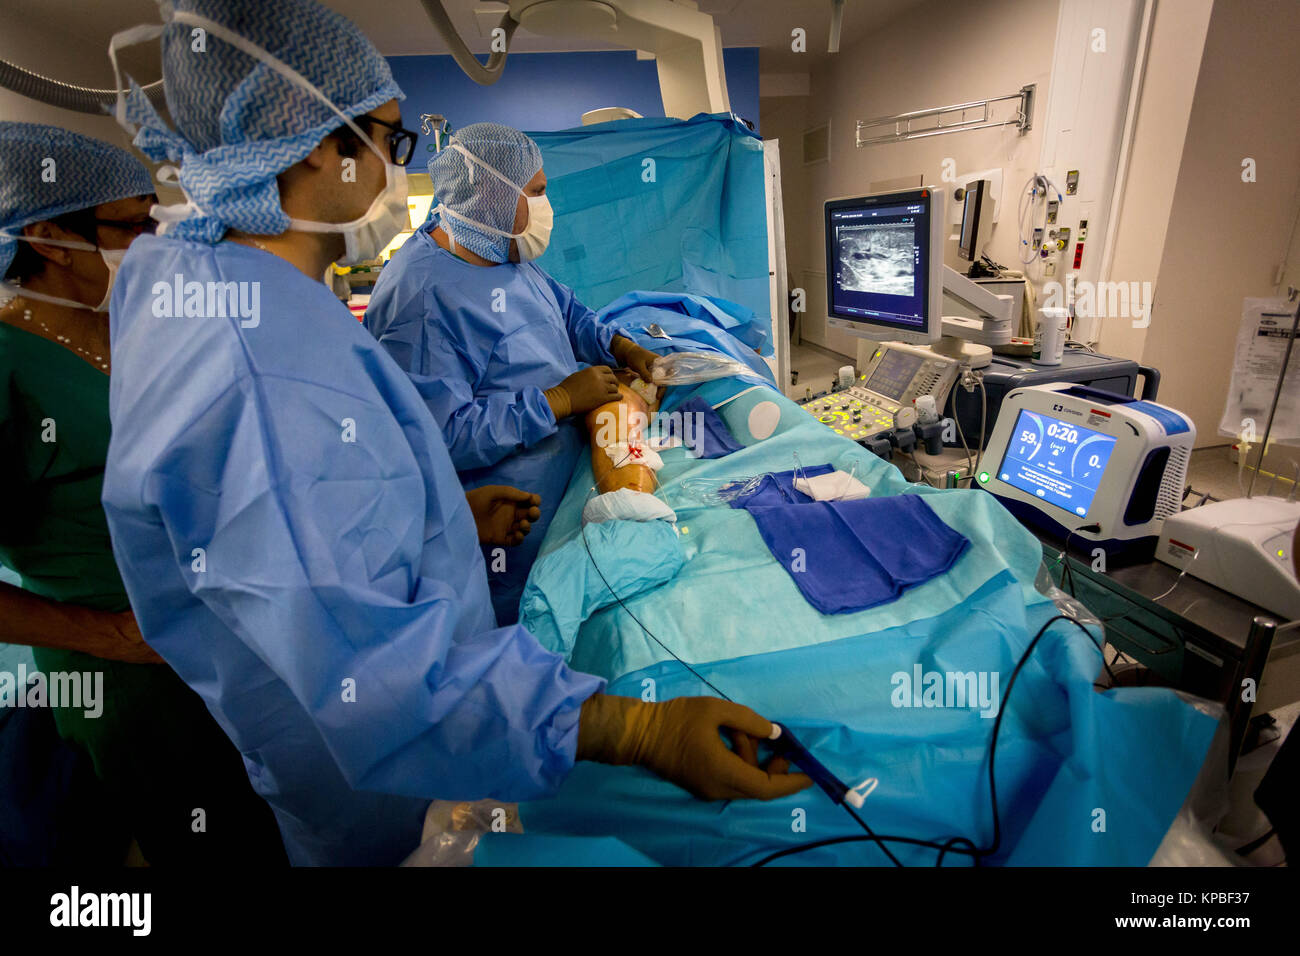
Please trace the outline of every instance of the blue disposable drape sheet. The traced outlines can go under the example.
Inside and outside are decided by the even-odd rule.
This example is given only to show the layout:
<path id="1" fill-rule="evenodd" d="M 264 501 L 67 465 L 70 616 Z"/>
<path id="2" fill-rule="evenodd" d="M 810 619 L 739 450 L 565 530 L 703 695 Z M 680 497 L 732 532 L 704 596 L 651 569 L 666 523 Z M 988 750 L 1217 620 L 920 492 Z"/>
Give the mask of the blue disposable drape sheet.
<path id="1" fill-rule="evenodd" d="M 760 383 L 775 388 L 775 380 L 771 370 L 760 354 L 771 354 L 772 348 L 765 328 L 766 320 L 759 320 L 751 310 L 722 299 L 684 293 L 672 294 L 638 292 L 626 294 L 599 311 L 600 318 L 617 322 L 622 332 L 646 349 L 661 354 L 684 351 L 714 353 L 737 360 L 752 369 L 752 375 L 720 379 L 700 388 L 669 388 L 661 400 L 660 411 L 668 412 L 687 399 L 697 397 L 714 404 L 742 389 Z M 656 326 L 667 338 L 650 335 L 650 326 Z"/>
<path id="2" fill-rule="evenodd" d="M 862 815 L 877 833 L 932 840 L 963 836 L 984 847 L 992 840 L 993 822 L 988 786 L 989 746 L 1001 693 L 1035 632 L 1058 611 L 1033 585 L 1042 557 L 1040 544 L 990 496 L 977 490 L 940 491 L 908 485 L 895 468 L 827 429 L 770 388 L 715 382 L 679 393 L 714 397 L 720 416 L 745 448 L 717 460 L 690 459 L 683 448 L 665 450 L 658 495 L 677 511 L 682 564 L 673 577 L 616 602 L 544 587 L 535 596 L 567 625 L 563 651 L 573 666 L 609 679 L 609 693 L 660 699 L 712 692 L 645 633 L 643 626 L 731 698 L 786 724 L 839 777 L 852 786 L 876 778 Z M 995 767 L 1003 842 L 990 864 L 1144 865 L 1151 858 L 1199 772 L 1218 722 L 1170 691 L 1150 688 L 1093 689 L 1102 661 L 1096 644 L 1071 622 L 1056 622 L 1037 646 L 1016 680 L 1001 727 Z M 913 494 L 970 544 L 946 572 L 868 611 L 826 615 L 809 605 L 784 568 L 773 559 L 748 513 L 702 500 L 696 486 L 783 472 L 811 461 L 852 472 L 873 490 L 872 499 Z M 749 864 L 780 848 L 863 832 L 817 789 L 776 801 L 701 802 L 640 768 L 579 763 L 555 797 L 520 805 L 522 825 L 530 835 L 575 838 L 574 859 L 589 859 L 591 837 L 610 837 L 661 865 Z M 574 562 L 578 516 L 593 479 L 585 462 L 577 469 L 544 544 L 530 586 L 549 561 Z M 855 842 L 827 846 L 778 861 L 790 864 L 888 864 L 874 844 Z M 484 863 L 529 862 L 538 859 L 517 836 L 487 835 Z M 747 428 L 751 413 L 768 402 L 780 413 L 776 431 L 760 442 Z M 893 850 L 907 865 L 934 865 L 936 851 L 894 843 Z M 548 864 L 567 860 L 563 842 L 548 843 Z M 948 854 L 945 865 L 969 865 L 969 858 Z M 618 559 L 601 550 L 600 566 Z"/>
<path id="3" fill-rule="evenodd" d="M 529 133 L 540 146 L 556 216 L 550 246 L 538 263 L 561 282 L 573 288 L 579 300 L 596 310 L 632 290 L 702 293 L 736 302 L 767 318 L 770 311 L 763 148 L 758 136 L 728 114 L 701 114 L 689 120 L 654 118 L 624 120 L 562 131 Z"/>

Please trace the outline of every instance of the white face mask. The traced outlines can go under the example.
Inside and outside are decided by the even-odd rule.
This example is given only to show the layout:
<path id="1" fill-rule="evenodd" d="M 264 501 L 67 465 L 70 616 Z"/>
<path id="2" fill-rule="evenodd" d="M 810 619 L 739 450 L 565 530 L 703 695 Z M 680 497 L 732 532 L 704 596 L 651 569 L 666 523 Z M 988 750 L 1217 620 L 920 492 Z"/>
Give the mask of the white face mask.
<path id="1" fill-rule="evenodd" d="M 290 218 L 291 228 L 309 232 L 341 233 L 345 240 L 345 254 L 336 262 L 346 266 L 377 258 L 390 241 L 402 231 L 411 229 L 407 203 L 408 193 L 406 176 L 402 169 L 385 160 L 386 183 L 364 215 L 348 223 L 325 223 Z M 378 149 L 366 137 L 366 141 L 378 154 Z"/>
<path id="2" fill-rule="evenodd" d="M 345 253 L 337 262 L 341 265 L 352 265 L 377 257 L 398 233 L 411 228 L 407 203 L 408 191 L 404 168 L 394 165 L 366 133 L 311 82 L 263 48 L 214 21 L 187 11 L 172 11 L 170 19 L 203 29 L 269 66 L 292 83 L 312 94 L 339 116 L 384 163 L 386 174 L 385 185 L 362 216 L 349 222 L 329 223 L 290 218 L 291 228 L 309 232 L 341 234 L 345 240 Z M 121 125 L 128 126 L 125 119 L 125 97 L 116 59 L 116 48 L 161 35 L 162 25 L 148 25 L 131 29 L 114 36 L 110 44 L 110 57 L 113 63 L 118 92 L 117 120 Z M 197 214 L 198 210 L 190 203 L 189 214 Z"/>
<path id="3" fill-rule="evenodd" d="M 109 272 L 109 277 L 103 299 L 95 311 L 100 312 L 107 312 L 112 291 L 123 259 L 128 249 L 108 249 L 100 248 L 99 252 Z"/>
<path id="4" fill-rule="evenodd" d="M 6 282 L 0 281 L 0 286 L 14 295 L 20 295 L 27 299 L 43 301 L 68 307 L 103 313 L 108 311 L 111 294 L 126 249 L 105 249 L 86 242 L 50 239 L 38 239 L 20 235 L 13 235 L 6 233 L 7 237 L 16 240 L 88 251 L 98 251 L 109 273 L 108 281 L 102 299 L 98 305 L 93 306 L 79 301 L 65 299 L 40 293 Z"/>
<path id="5" fill-rule="evenodd" d="M 553 209 L 547 196 L 524 196 L 530 217 L 522 233 L 513 233 L 487 225 L 452 211 L 442 202 L 433 212 L 469 224 L 481 230 L 516 240 L 521 262 L 535 260 L 546 251 L 553 226 Z M 478 165 L 522 195 L 524 191 L 510 179 L 457 143 L 449 142 L 447 148 L 455 149 L 465 157 L 466 161 Z M 444 230 L 455 244 L 453 227 Z"/>
<path id="6" fill-rule="evenodd" d="M 553 225 L 553 211 L 548 196 L 526 197 L 529 215 L 528 222 L 523 232 L 515 237 L 518 246 L 520 261 L 529 261 L 539 258 L 547 249 Z"/>

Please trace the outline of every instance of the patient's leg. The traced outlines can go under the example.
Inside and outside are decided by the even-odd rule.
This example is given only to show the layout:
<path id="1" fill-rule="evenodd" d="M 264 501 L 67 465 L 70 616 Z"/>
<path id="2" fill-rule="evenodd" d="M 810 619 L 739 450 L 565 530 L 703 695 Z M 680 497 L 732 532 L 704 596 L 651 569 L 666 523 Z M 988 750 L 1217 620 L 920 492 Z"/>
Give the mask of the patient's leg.
<path id="1" fill-rule="evenodd" d="M 656 486 L 654 470 L 636 459 L 645 448 L 645 437 L 651 416 L 658 408 L 657 394 L 650 402 L 629 386 L 637 377 L 626 370 L 618 370 L 620 400 L 603 405 L 587 414 L 586 424 L 591 440 L 591 461 L 598 491 L 602 494 L 624 488 L 653 494 Z M 614 450 L 614 457 L 608 452 L 607 448 Z"/>

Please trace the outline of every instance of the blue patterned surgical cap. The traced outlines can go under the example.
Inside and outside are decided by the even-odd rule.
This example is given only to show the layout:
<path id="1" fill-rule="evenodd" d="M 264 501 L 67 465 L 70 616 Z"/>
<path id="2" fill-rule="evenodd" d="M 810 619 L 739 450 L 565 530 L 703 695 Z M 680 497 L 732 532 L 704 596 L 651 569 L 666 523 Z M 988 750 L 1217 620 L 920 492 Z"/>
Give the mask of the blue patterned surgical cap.
<path id="1" fill-rule="evenodd" d="M 171 19 L 161 36 L 165 96 L 176 130 L 170 130 L 134 82 L 128 100 L 127 119 L 141 127 L 134 143 L 153 159 L 180 162 L 179 183 L 201 214 L 172 228 L 171 235 L 215 243 L 229 227 L 255 234 L 280 234 L 289 228 L 289 216 L 282 210 L 276 176 L 303 159 L 344 121 L 326 104 L 270 66 L 210 32 L 196 41 L 196 25 Z M 394 99 L 404 98 L 384 58 L 350 20 L 310 0 L 175 0 L 162 8 L 206 18 L 258 46 L 301 74 L 350 119 Z"/>
<path id="2" fill-rule="evenodd" d="M 434 189 L 434 208 L 443 203 L 451 211 L 483 225 L 507 232 L 513 231 L 518 201 L 522 189 L 542 167 L 542 156 L 536 143 L 524 133 L 496 123 L 481 123 L 468 126 L 454 133 L 450 141 L 459 144 L 515 184 L 515 189 L 455 149 L 445 148 L 430 161 L 428 166 Z M 504 263 L 508 257 L 510 238 L 481 230 L 453 216 L 440 217 L 440 225 L 460 245 L 491 261 Z"/>
<path id="3" fill-rule="evenodd" d="M 23 226 L 121 199 L 154 193 L 155 189 L 148 169 L 126 150 L 102 141 L 50 125 L 4 121 L 0 123 L 0 231 L 17 235 Z M 19 241 L 0 234 L 0 277 L 4 276 L 12 262 Z"/>

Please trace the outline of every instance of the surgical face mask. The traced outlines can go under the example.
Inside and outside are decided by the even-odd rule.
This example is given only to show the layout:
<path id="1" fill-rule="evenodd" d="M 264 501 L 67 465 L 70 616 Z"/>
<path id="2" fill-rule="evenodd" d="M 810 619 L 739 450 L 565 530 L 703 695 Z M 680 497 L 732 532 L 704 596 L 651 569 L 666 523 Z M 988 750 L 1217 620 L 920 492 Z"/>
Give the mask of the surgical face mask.
<path id="1" fill-rule="evenodd" d="M 364 215 L 348 223 L 325 223 L 290 218 L 291 228 L 312 232 L 341 233 L 345 240 L 345 254 L 336 262 L 348 266 L 376 258 L 398 233 L 410 228 L 407 200 L 408 194 L 406 177 L 401 168 L 390 163 L 385 159 L 386 183 Z M 376 146 L 367 137 L 365 142 L 383 158 Z"/>
<path id="2" fill-rule="evenodd" d="M 109 309 L 109 300 L 123 259 L 127 251 L 126 249 L 105 249 L 101 247 L 99 252 L 109 272 L 109 276 L 103 299 L 94 311 L 106 313 Z"/>
<path id="3" fill-rule="evenodd" d="M 311 82 L 262 47 L 216 22 L 188 11 L 171 10 L 169 20 L 205 30 L 273 69 L 288 81 L 310 93 L 339 116 L 384 163 L 386 176 L 385 184 L 363 215 L 349 222 L 330 223 L 290 218 L 291 228 L 308 232 L 341 234 L 345 241 L 345 254 L 336 262 L 346 266 L 376 258 L 398 233 L 410 228 L 406 174 L 403 169 L 391 163 L 389 158 L 360 127 Z M 162 25 L 147 25 L 128 30 L 114 36 L 110 44 L 110 53 L 118 89 L 117 117 L 119 124 L 129 127 L 125 119 L 125 94 L 116 58 L 116 48 L 161 35 Z M 185 214 L 195 215 L 199 210 L 189 201 Z M 175 213 L 167 219 L 175 220 Z"/>
<path id="4" fill-rule="evenodd" d="M 6 237 L 18 240 L 88 251 L 98 251 L 108 271 L 109 276 L 102 299 L 98 305 L 93 306 L 83 302 L 52 296 L 37 292 L 6 282 L 0 281 L 0 286 L 13 294 L 29 299 L 48 302 L 73 308 L 103 313 L 108 311 L 111 294 L 126 249 L 106 249 L 86 242 L 50 239 L 35 239 L 21 235 L 14 235 L 6 233 Z"/>
<path id="5" fill-rule="evenodd" d="M 526 197 L 528 206 L 529 218 L 524 231 L 515 237 L 518 246 L 520 261 L 529 261 L 539 258 L 547 249 L 553 225 L 553 212 L 548 196 Z"/>
<path id="6" fill-rule="evenodd" d="M 547 249 L 553 225 L 553 209 L 547 196 L 525 196 L 529 214 L 528 222 L 523 232 L 515 233 L 493 227 L 455 212 L 441 202 L 434 210 L 436 214 L 467 223 L 479 230 L 516 240 L 521 261 L 529 261 L 539 258 Z M 447 147 L 461 153 L 467 162 L 481 167 L 523 196 L 523 189 L 502 173 L 475 155 L 459 143 L 449 142 Z M 455 246 L 454 226 L 450 226 L 445 230 Z"/>

